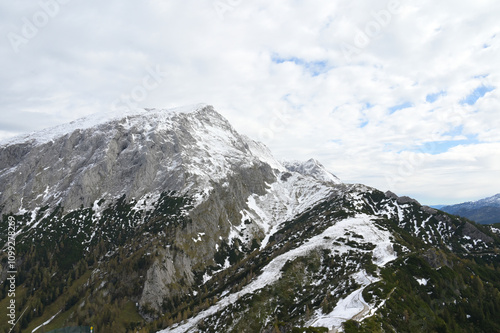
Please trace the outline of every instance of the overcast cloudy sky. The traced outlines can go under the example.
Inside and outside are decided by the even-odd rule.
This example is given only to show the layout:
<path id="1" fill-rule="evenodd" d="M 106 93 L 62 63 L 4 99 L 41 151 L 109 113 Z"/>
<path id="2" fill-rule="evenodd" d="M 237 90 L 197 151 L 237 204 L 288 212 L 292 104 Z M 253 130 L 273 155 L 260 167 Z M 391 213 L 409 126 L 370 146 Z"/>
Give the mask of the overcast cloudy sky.
<path id="1" fill-rule="evenodd" d="M 0 139 L 70 121 L 89 114 L 127 107 L 171 107 L 204 102 L 212 105 L 232 123 L 237 130 L 265 143 L 279 159 L 301 159 L 316 158 L 345 182 L 356 182 L 414 197 L 424 204 L 454 203 L 486 197 L 500 192 L 500 94 L 499 90 L 500 58 L 500 2 L 493 0 L 390 1 L 304 0 L 184 0 L 108 1 L 82 0 L 43 0 L 38 1 L 1 1 L 0 6 Z"/>

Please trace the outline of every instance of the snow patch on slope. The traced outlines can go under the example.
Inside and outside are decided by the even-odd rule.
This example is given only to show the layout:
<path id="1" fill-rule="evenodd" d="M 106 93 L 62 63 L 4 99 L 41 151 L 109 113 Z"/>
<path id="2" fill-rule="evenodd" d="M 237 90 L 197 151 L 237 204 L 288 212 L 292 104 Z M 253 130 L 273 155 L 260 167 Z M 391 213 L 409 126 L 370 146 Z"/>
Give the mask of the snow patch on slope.
<path id="1" fill-rule="evenodd" d="M 369 285 L 380 280 L 370 276 L 364 270 L 351 275 L 351 276 L 361 287 L 339 301 L 333 311 L 324 315 L 320 309 L 315 312 L 314 316 L 307 324 L 307 326 L 320 327 L 326 327 L 330 330 L 342 331 L 342 323 L 350 319 L 354 319 L 359 321 L 373 314 L 377 309 L 365 302 L 362 295 L 363 290 Z M 373 254 L 374 263 L 381 267 L 397 258 L 393 249 L 390 232 L 379 228 L 370 221 L 370 217 L 366 215 L 362 215 L 355 218 L 341 221 L 344 233 L 350 231 L 363 236 L 364 241 L 376 244 Z"/>
<path id="2" fill-rule="evenodd" d="M 357 316 L 361 316 L 365 313 L 369 312 L 369 306 L 364 300 L 362 294 L 363 290 L 367 286 L 363 286 L 339 301 L 333 311 L 327 315 L 323 315 L 320 310 L 316 311 L 315 318 L 306 323 L 306 326 L 319 327 L 326 327 L 331 330 L 335 328 L 342 332 L 342 323 Z"/>
<path id="3" fill-rule="evenodd" d="M 248 209 L 240 211 L 245 218 L 250 218 L 263 230 L 266 235 L 261 244 L 261 249 L 267 245 L 271 236 L 278 231 L 282 224 L 328 197 L 336 188 L 323 182 L 295 173 L 283 173 L 277 177 L 277 181 L 271 184 L 266 194 L 260 196 L 255 194 L 249 197 L 247 201 Z"/>
<path id="4" fill-rule="evenodd" d="M 322 234 L 312 237 L 302 245 L 275 258 L 266 266 L 262 269 L 262 273 L 257 278 L 247 285 L 240 291 L 221 298 L 219 302 L 182 324 L 158 332 L 161 333 L 173 333 L 196 332 L 196 325 L 203 319 L 215 314 L 219 311 L 234 303 L 247 294 L 251 294 L 277 281 L 281 276 L 281 270 L 288 261 L 304 256 L 317 249 L 333 249 L 338 251 L 342 254 L 352 249 L 349 245 L 335 245 L 335 239 L 344 236 L 346 232 L 353 232 L 363 236 L 364 240 L 376 244 L 373 254 L 375 261 L 382 266 L 397 258 L 392 248 L 391 233 L 376 226 L 370 216 L 362 214 L 352 218 L 345 219 L 326 229 Z M 315 325 L 315 320 L 323 322 L 330 320 L 332 327 L 337 327 L 339 314 L 343 316 L 341 322 L 352 318 L 359 313 L 358 309 L 362 306 L 361 310 L 368 306 L 362 299 L 361 293 L 363 288 L 370 284 L 373 280 L 363 271 L 352 275 L 358 283 L 363 284 L 363 287 L 355 291 L 338 304 L 332 313 L 327 316 L 313 318 L 311 322 Z"/>
<path id="5" fill-rule="evenodd" d="M 49 319 L 37 327 L 35 328 L 31 331 L 32 333 L 36 331 L 43 326 L 47 325 L 48 324 L 60 313 L 61 313 L 62 310 L 59 311 L 53 316 Z"/>

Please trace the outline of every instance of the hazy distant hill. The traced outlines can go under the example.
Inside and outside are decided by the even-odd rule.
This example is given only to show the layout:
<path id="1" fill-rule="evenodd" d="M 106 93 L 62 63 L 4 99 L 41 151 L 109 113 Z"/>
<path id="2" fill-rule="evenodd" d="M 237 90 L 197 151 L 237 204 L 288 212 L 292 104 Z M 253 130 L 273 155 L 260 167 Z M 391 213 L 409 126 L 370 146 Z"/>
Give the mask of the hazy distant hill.
<path id="1" fill-rule="evenodd" d="M 497 195 L 483 199 L 473 202 L 468 202 L 454 205 L 444 206 L 440 208 L 442 210 L 448 213 L 465 217 L 478 223 L 483 224 L 489 224 L 500 223 L 500 194 L 495 194 Z"/>

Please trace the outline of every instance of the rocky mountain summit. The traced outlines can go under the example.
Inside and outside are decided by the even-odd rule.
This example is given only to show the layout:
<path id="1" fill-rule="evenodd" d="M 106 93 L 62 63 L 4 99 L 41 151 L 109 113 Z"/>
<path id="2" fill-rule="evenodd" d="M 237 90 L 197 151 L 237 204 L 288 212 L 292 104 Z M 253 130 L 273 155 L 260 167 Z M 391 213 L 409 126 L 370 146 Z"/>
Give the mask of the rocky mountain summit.
<path id="1" fill-rule="evenodd" d="M 211 182 L 216 182 L 238 168 L 248 170 L 262 166 L 265 160 L 269 170 L 263 177 L 272 177 L 270 170 L 281 166 L 271 158 L 266 148 L 236 133 L 229 123 L 210 107 L 199 106 L 192 109 L 164 110 L 141 110 L 101 123 L 96 122 L 92 117 L 77 122 L 71 126 L 63 126 L 12 141 L 0 147 L 1 172 L 0 177 L 0 204 L 7 211 L 31 210 L 50 202 L 60 204 L 68 211 L 84 206 L 88 206 L 103 198 L 115 198 L 125 194 L 128 198 L 141 198 L 146 194 L 159 193 L 166 190 L 179 192 L 183 194 L 196 192 L 200 188 L 211 190 Z"/>
<path id="2" fill-rule="evenodd" d="M 0 246 L 7 244 L 8 221 L 15 219 L 19 296 L 19 310 L 29 309 L 14 332 L 55 329 L 65 326 L 92 325 L 103 332 L 324 332 L 330 330 L 357 332 L 466 330 L 481 327 L 499 328 L 496 309 L 500 308 L 500 282 L 496 277 L 500 240 L 493 230 L 421 205 L 412 199 L 358 184 L 345 184 L 314 159 L 303 162 L 278 162 L 264 145 L 238 133 L 211 105 L 196 106 L 167 110 L 150 109 L 92 116 L 61 126 L 7 141 L 0 145 Z M 491 299 L 473 298 L 481 287 L 483 293 L 493 295 Z M 7 284 L 3 282 L 0 304 L 7 301 Z M 486 315 L 479 315 L 477 307 L 493 309 Z M 0 275 L 4 282 L 8 269 L 3 265 Z"/>
<path id="3" fill-rule="evenodd" d="M 316 179 L 337 184 L 342 183 L 339 179 L 325 168 L 320 162 L 314 159 L 310 159 L 305 162 L 294 161 L 292 162 L 284 161 L 283 164 L 289 171 L 293 172 L 297 172 L 303 175 L 310 176 Z"/>

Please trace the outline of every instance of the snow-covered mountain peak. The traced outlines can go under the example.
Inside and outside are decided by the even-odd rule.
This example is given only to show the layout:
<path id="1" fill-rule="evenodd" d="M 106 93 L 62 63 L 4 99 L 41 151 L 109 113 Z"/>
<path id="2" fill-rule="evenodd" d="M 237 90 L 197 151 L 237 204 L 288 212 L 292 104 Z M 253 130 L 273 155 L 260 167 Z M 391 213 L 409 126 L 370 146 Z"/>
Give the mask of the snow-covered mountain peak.
<path id="1" fill-rule="evenodd" d="M 0 205 L 5 204 L 5 210 L 29 209 L 50 202 L 58 202 L 69 210 L 82 205 L 87 206 L 104 196 L 138 198 L 148 194 L 169 191 L 194 194 L 207 191 L 212 188 L 213 182 L 219 182 L 242 171 L 268 165 L 265 179 L 269 182 L 274 177 L 271 171 L 284 169 L 271 155 L 266 147 L 237 133 L 225 118 L 207 104 L 173 109 L 145 109 L 118 113 L 98 114 L 12 140 L 0 146 Z"/>
<path id="2" fill-rule="evenodd" d="M 108 123 L 117 122 L 127 122 L 131 119 L 140 120 L 149 119 L 158 121 L 170 119 L 180 114 L 191 114 L 202 113 L 206 110 L 211 110 L 208 112 L 214 112 L 213 107 L 200 103 L 200 104 L 168 109 L 153 109 L 149 108 L 145 109 L 140 108 L 134 109 L 123 109 L 111 111 L 95 113 L 73 121 L 69 123 L 59 125 L 39 131 L 14 137 L 6 140 L 0 143 L 0 147 L 3 146 L 18 144 L 29 142 L 36 144 L 41 144 L 52 141 L 78 130 L 84 130 L 101 126 Z"/>
<path id="3" fill-rule="evenodd" d="M 335 184 L 340 184 L 341 182 L 337 177 L 326 169 L 320 162 L 312 158 L 304 162 L 297 161 L 283 162 L 283 165 L 290 171 L 299 173 L 305 176 L 309 176 L 319 180 L 327 182 L 331 182 Z"/>
<path id="4" fill-rule="evenodd" d="M 491 207 L 500 207 L 500 193 L 493 196 L 485 198 L 475 201 L 471 201 L 453 205 L 450 205 L 442 207 L 446 212 L 448 208 L 449 209 L 458 211 L 460 209 L 468 209 L 486 207 L 490 206 Z"/>
<path id="5" fill-rule="evenodd" d="M 477 201 L 476 204 L 479 206 L 491 206 L 500 207 L 500 193 L 493 196 Z"/>

